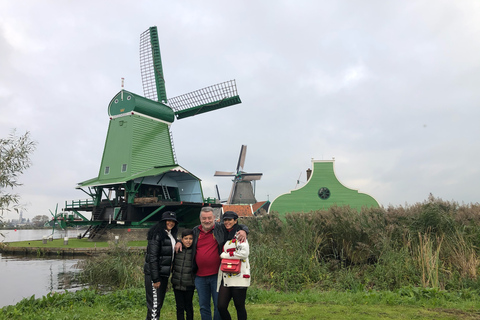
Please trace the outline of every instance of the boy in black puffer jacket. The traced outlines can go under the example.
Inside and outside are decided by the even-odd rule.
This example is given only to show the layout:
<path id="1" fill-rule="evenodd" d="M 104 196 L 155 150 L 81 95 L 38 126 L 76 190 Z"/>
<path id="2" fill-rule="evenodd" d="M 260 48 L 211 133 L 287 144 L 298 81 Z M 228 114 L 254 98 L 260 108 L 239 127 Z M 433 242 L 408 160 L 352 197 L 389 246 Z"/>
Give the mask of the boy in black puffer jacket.
<path id="1" fill-rule="evenodd" d="M 173 285 L 174 292 L 176 303 L 177 320 L 185 320 L 184 315 L 186 312 L 186 320 L 193 320 L 193 304 L 192 302 L 195 289 L 193 263 L 193 250 L 192 246 L 193 240 L 193 229 L 185 229 L 182 233 L 182 250 L 175 254 L 173 265 L 172 276 L 171 281 Z"/>

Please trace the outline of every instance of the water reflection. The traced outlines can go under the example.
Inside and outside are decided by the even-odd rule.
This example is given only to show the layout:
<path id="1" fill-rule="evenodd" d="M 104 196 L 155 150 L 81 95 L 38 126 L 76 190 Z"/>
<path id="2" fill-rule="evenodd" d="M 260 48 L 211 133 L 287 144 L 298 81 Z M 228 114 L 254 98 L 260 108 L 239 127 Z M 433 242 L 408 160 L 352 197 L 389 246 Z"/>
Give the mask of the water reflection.
<path id="1" fill-rule="evenodd" d="M 66 290 L 71 291 L 77 290 L 82 287 L 78 282 L 78 274 L 79 270 L 76 266 L 80 259 L 62 258 L 40 258 L 28 256 L 8 255 L 0 254 L 0 282 L 2 285 L 2 290 L 0 290 L 0 308 L 7 305 L 15 304 L 25 298 L 30 298 L 33 294 L 36 298 L 40 298 L 50 292 L 62 292 Z M 4 241 L 36 240 L 40 239 L 49 231 L 43 230 L 17 230 L 17 232 L 10 230 L 6 232 L 2 230 L 2 234 L 6 234 L 8 240 Z M 63 231 L 54 236 L 60 238 L 66 233 Z"/>

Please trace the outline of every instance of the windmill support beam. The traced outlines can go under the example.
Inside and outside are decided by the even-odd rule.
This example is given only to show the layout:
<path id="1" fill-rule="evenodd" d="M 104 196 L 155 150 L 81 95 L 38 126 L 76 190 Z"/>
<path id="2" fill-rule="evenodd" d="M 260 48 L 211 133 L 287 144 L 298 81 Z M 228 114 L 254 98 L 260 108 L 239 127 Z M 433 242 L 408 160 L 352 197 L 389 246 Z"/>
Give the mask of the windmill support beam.
<path id="1" fill-rule="evenodd" d="M 132 225 L 140 225 L 150 218 L 155 215 L 165 207 L 165 205 L 163 205 L 157 208 L 157 209 L 140 221 L 138 222 L 132 222 Z"/>
<path id="2" fill-rule="evenodd" d="M 73 210 L 74 213 L 78 216 L 84 221 L 91 221 L 85 217 L 76 210 Z"/>

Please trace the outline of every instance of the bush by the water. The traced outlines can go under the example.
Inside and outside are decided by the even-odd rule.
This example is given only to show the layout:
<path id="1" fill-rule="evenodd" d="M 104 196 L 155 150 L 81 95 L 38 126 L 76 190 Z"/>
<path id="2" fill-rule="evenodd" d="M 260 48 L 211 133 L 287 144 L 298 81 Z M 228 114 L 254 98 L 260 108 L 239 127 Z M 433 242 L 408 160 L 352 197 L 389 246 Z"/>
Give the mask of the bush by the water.
<path id="1" fill-rule="evenodd" d="M 346 207 L 332 207 L 327 210 L 305 213 L 287 214 L 283 221 L 276 213 L 260 217 L 240 219 L 240 223 L 246 224 L 250 228 L 249 239 L 253 286 L 284 291 L 296 291 L 307 288 L 327 290 L 339 290 L 362 291 L 371 289 L 378 290 L 397 290 L 407 287 L 434 288 L 438 289 L 480 291 L 479 267 L 480 241 L 480 204 L 460 204 L 431 197 L 424 202 L 405 206 L 382 208 L 366 208 L 360 211 Z M 121 245 L 112 245 L 112 253 L 92 258 L 83 264 L 82 278 L 91 285 L 118 288 L 143 287 L 143 254 L 128 253 Z"/>
<path id="2" fill-rule="evenodd" d="M 79 277 L 80 281 L 88 285 L 92 288 L 106 290 L 136 288 L 143 286 L 144 282 L 143 269 L 144 254 L 137 251 L 129 251 L 127 245 L 127 241 L 122 241 L 118 243 L 109 242 L 109 249 L 106 253 L 83 260 L 79 262 L 78 266 L 81 270 Z"/>
<path id="3" fill-rule="evenodd" d="M 444 201 L 430 196 L 427 201 L 415 205 L 383 208 L 366 208 L 360 211 L 346 207 L 332 207 L 327 210 L 305 213 L 287 214 L 284 221 L 274 214 L 255 219 L 246 219 L 242 221 L 250 227 L 252 277 L 256 285 L 269 287 L 286 291 L 314 287 L 323 289 L 352 290 L 393 290 L 408 286 L 430 288 L 461 290 L 465 289 L 479 290 L 480 206 L 476 204 L 461 205 L 457 203 Z"/>

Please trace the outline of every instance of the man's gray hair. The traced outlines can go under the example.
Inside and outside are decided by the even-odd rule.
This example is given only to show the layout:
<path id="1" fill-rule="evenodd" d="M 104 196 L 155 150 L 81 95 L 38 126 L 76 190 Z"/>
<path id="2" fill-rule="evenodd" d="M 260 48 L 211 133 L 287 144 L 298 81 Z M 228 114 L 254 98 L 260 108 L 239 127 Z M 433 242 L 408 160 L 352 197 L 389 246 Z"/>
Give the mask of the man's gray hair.
<path id="1" fill-rule="evenodd" d="M 201 211 L 200 212 L 200 217 L 202 213 L 205 212 L 212 212 L 213 214 L 213 208 L 209 206 L 205 206 L 207 207 L 202 207 Z"/>

